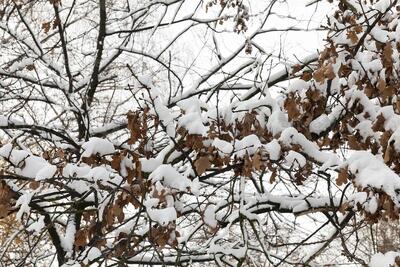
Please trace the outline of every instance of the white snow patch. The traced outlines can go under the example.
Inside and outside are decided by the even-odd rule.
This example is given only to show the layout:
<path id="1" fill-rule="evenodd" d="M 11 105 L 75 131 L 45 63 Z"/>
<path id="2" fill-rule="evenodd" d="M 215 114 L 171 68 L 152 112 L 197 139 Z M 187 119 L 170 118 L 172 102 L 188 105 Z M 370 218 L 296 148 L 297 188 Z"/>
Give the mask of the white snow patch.
<path id="1" fill-rule="evenodd" d="M 83 154 L 82 152 L 82 157 L 89 157 L 93 155 L 99 154 L 101 156 L 114 153 L 115 149 L 113 144 L 107 140 L 101 138 L 93 137 L 86 142 L 81 146 L 84 150 Z"/>

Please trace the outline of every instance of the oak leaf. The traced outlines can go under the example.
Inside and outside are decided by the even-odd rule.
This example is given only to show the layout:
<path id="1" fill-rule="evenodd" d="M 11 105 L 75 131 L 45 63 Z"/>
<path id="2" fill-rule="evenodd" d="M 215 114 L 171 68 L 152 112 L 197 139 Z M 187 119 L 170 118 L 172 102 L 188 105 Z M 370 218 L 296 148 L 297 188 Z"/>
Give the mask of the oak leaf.
<path id="1" fill-rule="evenodd" d="M 287 98 L 284 103 L 284 108 L 287 110 L 288 116 L 291 120 L 295 120 L 299 115 L 300 117 L 300 112 L 294 99 L 292 98 Z"/>
<path id="2" fill-rule="evenodd" d="M 341 169 L 336 180 L 336 184 L 339 186 L 340 186 L 347 183 L 348 179 L 348 172 L 347 168 L 342 168 L 344 169 Z"/>
<path id="3" fill-rule="evenodd" d="M 86 229 L 81 229 L 77 231 L 75 235 L 75 240 L 74 245 L 78 247 L 82 247 L 86 245 L 87 243 L 87 233 Z"/>
<path id="4" fill-rule="evenodd" d="M 196 170 L 197 174 L 200 175 L 204 173 L 207 169 L 211 167 L 211 163 L 208 157 L 209 156 L 203 156 L 196 160 L 196 162 L 194 163 Z"/>

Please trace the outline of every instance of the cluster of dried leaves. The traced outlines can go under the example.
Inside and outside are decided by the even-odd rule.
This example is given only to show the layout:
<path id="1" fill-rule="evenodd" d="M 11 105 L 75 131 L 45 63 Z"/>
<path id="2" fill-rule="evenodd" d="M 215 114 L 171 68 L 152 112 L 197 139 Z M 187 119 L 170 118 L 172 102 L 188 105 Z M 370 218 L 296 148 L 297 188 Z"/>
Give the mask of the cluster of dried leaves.
<path id="1" fill-rule="evenodd" d="M 314 70 L 294 68 L 294 72 L 303 80 L 309 82 L 309 88 L 303 91 L 288 94 L 285 104 L 285 108 L 290 119 L 298 131 L 305 135 L 309 139 L 317 142 L 321 149 L 335 151 L 339 149 L 364 150 L 383 157 L 384 162 L 396 173 L 400 175 L 400 161 L 399 152 L 394 147 L 393 131 L 388 126 L 388 120 L 382 112 L 374 117 L 371 113 L 371 105 L 373 111 L 385 107 L 392 106 L 395 116 L 400 114 L 400 81 L 398 77 L 399 72 L 394 56 L 394 49 L 397 56 L 400 51 L 400 43 L 389 39 L 385 42 L 374 36 L 373 28 L 377 27 L 390 33 L 397 28 L 392 24 L 399 14 L 399 6 L 396 7 L 397 13 L 390 16 L 378 12 L 368 21 L 364 20 L 365 15 L 347 6 L 347 1 L 343 1 L 333 17 L 337 22 L 329 21 L 328 47 L 321 53 L 318 63 L 318 67 Z M 373 214 L 363 211 L 369 221 L 375 222 L 381 217 L 385 218 L 398 219 L 399 212 L 392 199 L 382 190 L 374 188 L 359 188 L 357 189 L 379 197 L 378 211 Z M 338 106 L 342 106 L 342 111 L 330 123 L 328 127 L 318 134 L 310 131 L 310 123 L 323 114 L 329 115 Z M 341 169 L 336 180 L 338 186 L 344 185 L 349 181 L 354 182 L 354 176 L 346 169 Z M 361 59 L 363 55 L 371 55 L 372 59 L 379 61 L 381 68 L 377 69 L 368 68 Z M 331 90 L 332 81 L 340 81 L 338 90 Z M 365 123 L 370 125 L 371 132 L 365 134 Z M 338 38 L 345 35 L 348 41 Z M 353 97 L 358 91 L 361 97 Z M 362 205 L 358 204 L 358 209 L 363 210 Z M 388 9 L 395 6 L 395 0 Z M 342 25 L 337 28 L 336 24 Z M 373 4 L 378 1 L 371 1 Z"/>

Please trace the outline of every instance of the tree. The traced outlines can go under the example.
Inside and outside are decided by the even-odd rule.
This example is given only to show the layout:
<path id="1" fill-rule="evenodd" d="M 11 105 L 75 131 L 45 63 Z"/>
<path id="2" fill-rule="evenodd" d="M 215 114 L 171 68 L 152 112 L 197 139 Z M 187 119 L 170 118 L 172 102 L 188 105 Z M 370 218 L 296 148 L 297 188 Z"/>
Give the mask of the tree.
<path id="1" fill-rule="evenodd" d="M 259 3 L 238 0 L 204 1 L 171 0 L 165 1 L 82 1 L 76 0 L 24 1 L 1 1 L 0 26 L 2 58 L 0 62 L 0 128 L 3 134 L 0 155 L 5 162 L 0 175 L 0 217 L 9 222 L 1 230 L 5 234 L 0 260 L 8 266 L 90 266 L 165 265 L 186 266 L 303 266 L 350 263 L 381 266 L 383 260 L 399 263 L 398 253 L 375 245 L 369 250 L 365 249 L 374 239 L 370 225 L 383 220 L 398 220 L 400 183 L 399 105 L 399 8 L 397 0 L 363 1 L 310 1 L 307 8 L 320 10 L 320 5 L 333 9 L 323 28 L 310 29 L 282 10 L 289 2 L 272 0 Z M 263 47 L 259 42 L 269 33 L 326 30 L 325 48 L 321 51 L 294 62 Z M 268 27 L 274 16 L 287 22 L 283 28 Z M 223 40 L 228 40 L 234 48 L 224 48 Z"/>

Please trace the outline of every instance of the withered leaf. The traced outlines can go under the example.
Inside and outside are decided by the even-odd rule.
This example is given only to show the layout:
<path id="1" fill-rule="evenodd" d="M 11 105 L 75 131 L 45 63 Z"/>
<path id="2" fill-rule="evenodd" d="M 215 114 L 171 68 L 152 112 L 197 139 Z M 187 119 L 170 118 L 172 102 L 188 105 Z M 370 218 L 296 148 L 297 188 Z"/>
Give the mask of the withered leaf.
<path id="1" fill-rule="evenodd" d="M 347 183 L 348 179 L 348 169 L 346 168 L 342 168 L 344 169 L 341 169 L 336 180 L 336 184 L 339 186 L 340 186 Z"/>
<path id="2" fill-rule="evenodd" d="M 321 68 L 317 69 L 317 70 L 313 72 L 313 77 L 315 81 L 321 84 L 324 83 L 325 79 L 324 72 L 325 70 L 322 68 Z"/>
<path id="3" fill-rule="evenodd" d="M 348 144 L 351 149 L 358 150 L 360 148 L 360 144 L 356 137 L 354 135 L 350 135 L 348 138 Z"/>
<path id="4" fill-rule="evenodd" d="M 87 233 L 86 229 L 81 229 L 77 231 L 75 235 L 75 243 L 74 241 L 75 246 L 79 247 L 80 246 L 85 246 L 87 243 Z"/>
<path id="5" fill-rule="evenodd" d="M 349 31 L 347 34 L 347 39 L 348 39 L 353 43 L 351 44 L 355 44 L 357 43 L 359 39 L 355 31 Z"/>
<path id="6" fill-rule="evenodd" d="M 295 101 L 295 99 L 291 98 L 287 98 L 284 103 L 284 108 L 287 110 L 288 116 L 291 120 L 294 120 L 300 116 L 300 112 Z"/>
<path id="7" fill-rule="evenodd" d="M 273 171 L 270 177 L 270 182 L 271 184 L 275 182 L 276 181 L 277 173 L 276 171 Z"/>
<path id="8" fill-rule="evenodd" d="M 45 22 L 43 23 L 42 24 L 42 28 L 46 34 L 48 33 L 51 27 L 51 22 Z"/>
<path id="9" fill-rule="evenodd" d="M 256 170 L 260 170 L 262 166 L 261 156 L 260 153 L 257 153 L 253 155 L 252 160 L 252 164 L 254 169 Z"/>
<path id="10" fill-rule="evenodd" d="M 379 131 L 383 131 L 381 132 L 385 131 L 384 127 L 385 119 L 383 115 L 381 114 L 377 116 L 375 122 L 372 127 L 372 130 L 376 132 Z"/>
<path id="11" fill-rule="evenodd" d="M 393 155 L 394 155 L 394 151 L 395 152 L 393 147 L 391 146 L 393 145 L 388 145 L 385 151 L 384 156 L 384 162 L 386 163 L 390 162 Z"/>
<path id="12" fill-rule="evenodd" d="M 111 167 L 115 170 L 120 171 L 122 158 L 121 154 L 116 154 L 112 156 Z"/>
<path id="13" fill-rule="evenodd" d="M 335 78 L 336 76 L 335 71 L 334 73 L 333 67 L 330 63 L 327 67 L 326 65 L 326 68 L 324 72 L 324 76 L 328 79 L 331 80 Z"/>
<path id="14" fill-rule="evenodd" d="M 35 189 L 39 188 L 40 184 L 38 181 L 33 181 L 29 183 L 29 188 L 30 188 L 34 190 L 37 190 Z"/>
<path id="15" fill-rule="evenodd" d="M 312 73 L 309 71 L 304 71 L 301 76 L 300 78 L 305 81 L 310 81 L 312 78 Z"/>
<path id="16" fill-rule="evenodd" d="M 205 171 L 211 167 L 211 163 L 208 157 L 209 156 L 203 156 L 196 160 L 196 162 L 194 163 L 196 170 L 197 174 L 200 175 L 204 173 Z"/>
<path id="17" fill-rule="evenodd" d="M 5 204 L 0 204 L 0 219 L 3 218 L 7 217 L 9 213 L 10 207 L 11 206 L 7 203 L 3 203 Z"/>
<path id="18" fill-rule="evenodd" d="M 385 46 L 383 52 L 383 63 L 386 68 L 388 68 L 392 67 L 393 63 L 392 54 L 393 56 L 393 51 L 392 47 L 391 42 L 387 42 Z"/>

